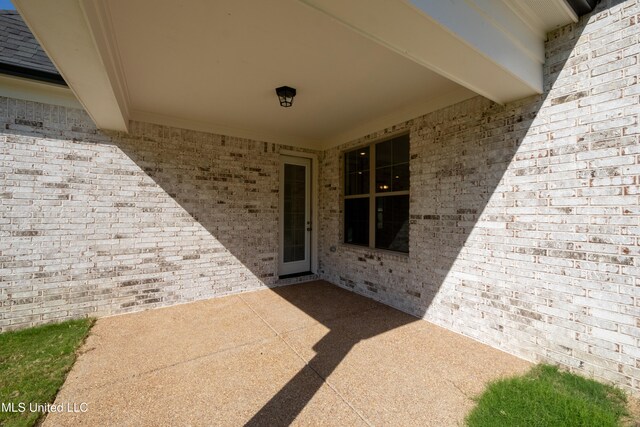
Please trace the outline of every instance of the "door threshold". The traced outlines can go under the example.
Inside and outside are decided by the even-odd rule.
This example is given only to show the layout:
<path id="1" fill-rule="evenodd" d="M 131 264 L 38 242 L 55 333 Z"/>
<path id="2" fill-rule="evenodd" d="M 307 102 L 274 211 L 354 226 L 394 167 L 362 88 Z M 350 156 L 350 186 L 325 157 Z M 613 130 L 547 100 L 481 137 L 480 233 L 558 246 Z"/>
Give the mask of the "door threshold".
<path id="1" fill-rule="evenodd" d="M 284 279 L 295 278 L 315 274 L 310 271 L 308 271 L 304 272 L 296 273 L 278 276 L 280 280 Z"/>

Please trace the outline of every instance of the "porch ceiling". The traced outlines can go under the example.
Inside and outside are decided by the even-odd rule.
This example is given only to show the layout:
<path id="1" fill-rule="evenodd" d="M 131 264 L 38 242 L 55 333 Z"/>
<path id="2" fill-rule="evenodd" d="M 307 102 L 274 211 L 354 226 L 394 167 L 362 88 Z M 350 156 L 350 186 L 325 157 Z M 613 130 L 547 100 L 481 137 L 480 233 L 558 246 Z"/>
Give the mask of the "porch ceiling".
<path id="1" fill-rule="evenodd" d="M 544 31 L 549 29 L 544 17 L 531 25 L 532 10 L 519 11 L 500 1 L 438 2 L 392 0 L 343 1 L 323 0 L 280 0 L 266 3 L 244 0 L 191 1 L 187 4 L 164 0 L 116 0 L 105 2 L 94 0 L 61 0 L 54 2 L 15 0 L 16 6 L 84 107 L 100 128 L 126 131 L 131 119 L 321 149 L 480 94 L 501 103 L 541 92 Z M 273 89 L 284 84 L 299 89 L 292 109 L 280 108 Z M 550 0 L 547 5 L 566 5 L 565 0 Z M 573 19 L 569 13 L 560 23 Z"/>
<path id="2" fill-rule="evenodd" d="M 382 116 L 406 106 L 422 102 L 431 97 L 439 97 L 461 88 L 456 84 L 360 35 L 335 21 L 295 0 L 269 2 L 260 1 L 217 0 L 212 2 L 195 2 L 188 8 L 177 11 L 175 2 L 158 1 L 152 8 L 144 1 L 120 1 L 109 3 L 115 37 L 126 78 L 133 118 L 162 121 L 162 116 L 185 119 L 202 124 L 211 123 L 245 132 L 257 131 L 254 137 L 297 142 L 326 140 L 358 123 Z M 274 89 L 283 85 L 293 86 L 298 92 L 292 108 L 280 108 Z"/>

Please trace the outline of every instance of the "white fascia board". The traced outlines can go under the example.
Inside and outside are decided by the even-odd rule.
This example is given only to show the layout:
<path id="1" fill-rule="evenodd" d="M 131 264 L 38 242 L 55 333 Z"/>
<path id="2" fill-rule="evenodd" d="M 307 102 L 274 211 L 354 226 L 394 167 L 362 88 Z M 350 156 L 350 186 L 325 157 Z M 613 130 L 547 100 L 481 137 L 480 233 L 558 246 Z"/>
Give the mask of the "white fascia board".
<path id="1" fill-rule="evenodd" d="M 538 29 L 532 29 L 529 25 L 524 25 L 519 15 L 513 11 L 513 9 L 504 4 L 504 0 L 466 0 L 466 3 L 478 14 L 489 23 L 514 45 L 530 57 L 541 64 L 545 62 L 545 49 L 544 42 L 546 38 L 546 32 Z M 496 48 L 491 45 L 477 48 L 490 49 Z M 493 37 L 499 36 L 492 29 Z M 490 41 L 491 37 L 487 37 L 485 41 Z M 479 40 L 472 40 L 477 43 Z"/>
<path id="2" fill-rule="evenodd" d="M 59 0 L 53 1 L 31 0 L 14 0 L 13 3 L 38 41 L 54 64 L 97 127 L 101 129 L 127 132 L 129 119 L 128 114 L 128 106 L 119 85 L 103 60 L 95 37 L 90 26 L 82 3 L 78 0 Z"/>
<path id="3" fill-rule="evenodd" d="M 82 105 L 77 100 L 72 92 L 68 87 L 37 81 L 30 79 L 12 76 L 0 75 L 0 96 L 4 97 L 60 106 L 81 109 Z"/>
<path id="4" fill-rule="evenodd" d="M 503 4 L 513 11 L 521 20 L 526 25 L 535 32 L 542 33 L 544 36 L 548 32 L 560 26 L 578 22 L 578 16 L 566 0 L 535 1 L 528 1 L 501 0 Z"/>
<path id="5" fill-rule="evenodd" d="M 525 34 L 529 29 L 524 26 L 514 34 L 510 32 L 520 23 L 515 14 L 500 2 L 491 2 L 468 0 L 435 1 L 431 0 L 299 0 L 365 36 L 479 94 L 499 103 L 505 103 L 543 92 L 543 75 L 542 68 L 544 41 L 533 33 Z M 492 8 L 499 8 L 501 20 L 510 17 L 514 22 L 496 25 L 497 18 L 487 19 Z M 530 43 L 537 46 L 526 46 Z"/>

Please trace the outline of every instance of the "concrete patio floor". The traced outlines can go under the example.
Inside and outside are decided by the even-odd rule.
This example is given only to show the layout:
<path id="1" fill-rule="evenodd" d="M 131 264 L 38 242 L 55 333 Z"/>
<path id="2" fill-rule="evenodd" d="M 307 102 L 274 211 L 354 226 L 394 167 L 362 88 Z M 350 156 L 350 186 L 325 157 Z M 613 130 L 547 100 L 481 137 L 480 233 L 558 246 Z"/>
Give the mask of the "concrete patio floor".
<path id="1" fill-rule="evenodd" d="M 45 420 L 44 426 L 81 425 L 195 425 L 377 425 L 408 425 L 437 426 L 460 425 L 473 404 L 472 400 L 489 380 L 526 371 L 531 365 L 522 360 L 322 281 L 254 292 L 98 320 L 55 403 L 88 403 L 88 411 L 84 413 L 50 413 Z"/>

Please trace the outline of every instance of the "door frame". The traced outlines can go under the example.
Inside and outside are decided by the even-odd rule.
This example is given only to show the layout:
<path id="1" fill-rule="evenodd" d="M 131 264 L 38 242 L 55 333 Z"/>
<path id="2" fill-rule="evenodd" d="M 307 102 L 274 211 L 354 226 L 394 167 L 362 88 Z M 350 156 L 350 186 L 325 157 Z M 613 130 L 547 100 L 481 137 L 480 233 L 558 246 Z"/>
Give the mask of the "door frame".
<path id="1" fill-rule="evenodd" d="M 279 153 L 280 154 L 279 169 L 279 181 L 278 224 L 278 275 L 282 275 L 280 271 L 281 263 L 281 254 L 284 241 L 283 231 L 284 221 L 283 211 L 284 209 L 284 195 L 282 189 L 284 176 L 282 172 L 285 161 L 284 157 L 296 157 L 311 160 L 310 181 L 310 209 L 311 229 L 309 246 L 310 254 L 310 271 L 317 274 L 318 262 L 318 179 L 318 156 L 314 153 L 302 152 L 282 149 Z"/>

